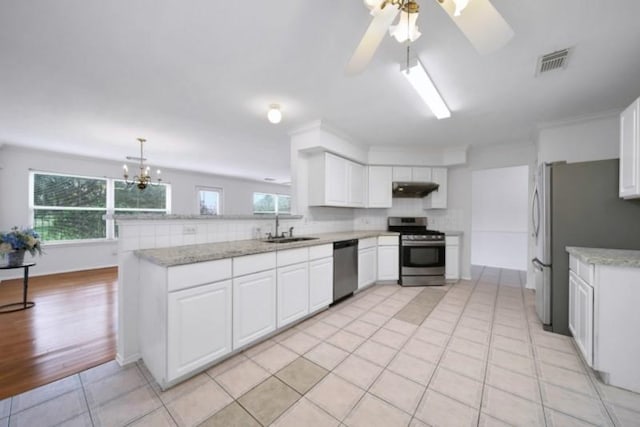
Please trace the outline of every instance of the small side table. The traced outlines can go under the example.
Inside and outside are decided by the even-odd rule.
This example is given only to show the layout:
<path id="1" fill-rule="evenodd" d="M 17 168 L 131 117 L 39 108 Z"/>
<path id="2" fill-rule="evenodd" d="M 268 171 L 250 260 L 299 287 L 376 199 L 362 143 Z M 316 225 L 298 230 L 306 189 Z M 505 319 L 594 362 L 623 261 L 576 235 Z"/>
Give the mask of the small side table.
<path id="1" fill-rule="evenodd" d="M 27 301 L 28 284 L 29 272 L 29 268 L 35 266 L 35 263 L 23 263 L 22 265 L 16 266 L 0 266 L 0 270 L 4 270 L 22 268 L 24 269 L 23 284 L 23 301 L 21 302 L 13 303 L 0 306 L 0 314 L 14 312 L 24 310 L 31 308 L 35 306 L 35 302 Z"/>

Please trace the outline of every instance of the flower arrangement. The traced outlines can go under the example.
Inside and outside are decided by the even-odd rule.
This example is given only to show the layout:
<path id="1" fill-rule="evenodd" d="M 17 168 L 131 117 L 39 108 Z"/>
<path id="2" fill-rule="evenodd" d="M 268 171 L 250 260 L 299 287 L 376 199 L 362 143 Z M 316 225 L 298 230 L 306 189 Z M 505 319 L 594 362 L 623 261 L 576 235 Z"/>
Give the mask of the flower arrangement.
<path id="1" fill-rule="evenodd" d="M 0 233 L 0 254 L 4 255 L 5 253 L 9 253 L 15 251 L 28 251 L 32 256 L 37 253 L 41 255 L 42 253 L 41 242 L 39 234 L 33 228 L 27 228 L 19 229 L 18 227 L 14 227 L 8 232 L 4 232 Z"/>

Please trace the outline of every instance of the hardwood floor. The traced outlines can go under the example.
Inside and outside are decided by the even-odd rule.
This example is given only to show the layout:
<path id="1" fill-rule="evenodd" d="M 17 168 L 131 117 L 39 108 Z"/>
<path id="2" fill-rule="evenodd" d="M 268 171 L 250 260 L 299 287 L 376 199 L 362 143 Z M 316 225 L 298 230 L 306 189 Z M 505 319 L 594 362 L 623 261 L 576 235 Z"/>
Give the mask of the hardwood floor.
<path id="1" fill-rule="evenodd" d="M 0 400 L 81 371 L 113 359 L 116 351 L 115 337 L 117 314 L 117 267 L 29 278 L 28 300 L 36 302 L 35 308 L 17 312 L 0 314 Z M 22 279 L 2 281 L 0 285 L 0 305 L 22 301 Z"/>

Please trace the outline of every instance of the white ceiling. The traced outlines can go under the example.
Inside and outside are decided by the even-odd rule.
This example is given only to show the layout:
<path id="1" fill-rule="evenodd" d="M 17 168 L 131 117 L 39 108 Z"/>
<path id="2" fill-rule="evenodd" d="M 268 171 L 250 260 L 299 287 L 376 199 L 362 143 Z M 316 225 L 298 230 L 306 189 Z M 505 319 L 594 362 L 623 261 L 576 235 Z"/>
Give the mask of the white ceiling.
<path id="1" fill-rule="evenodd" d="M 452 111 L 452 119 L 437 121 L 398 72 L 406 48 L 387 36 L 369 67 L 360 76 L 345 76 L 344 67 L 371 19 L 361 0 L 339 1 L 286 0 L 265 1 L 155 0 L 116 1 L 76 0 L 22 0 L 0 2 L 0 142 L 124 161 L 127 155 L 137 156 L 137 136 L 149 139 L 145 154 L 151 164 L 259 179 L 269 177 L 289 181 L 289 131 L 320 117 L 365 145 L 452 145 L 520 142 L 534 139 L 538 124 L 623 108 L 640 94 L 640 2 L 636 0 L 493 0 L 494 5 L 511 25 L 517 35 L 503 50 L 480 57 L 434 0 L 419 0 L 421 11 L 418 23 L 423 35 L 413 46 Z M 568 68 L 536 78 L 534 72 L 538 55 L 574 46 Z M 277 127 L 266 122 L 266 108 L 273 101 L 282 104 L 284 120 Z"/>

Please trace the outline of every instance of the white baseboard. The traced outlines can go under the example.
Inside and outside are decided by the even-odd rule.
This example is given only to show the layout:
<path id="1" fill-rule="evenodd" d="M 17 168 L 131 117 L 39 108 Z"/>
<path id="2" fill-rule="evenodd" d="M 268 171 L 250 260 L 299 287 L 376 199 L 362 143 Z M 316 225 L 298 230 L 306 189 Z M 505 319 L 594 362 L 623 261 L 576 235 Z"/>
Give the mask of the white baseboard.
<path id="1" fill-rule="evenodd" d="M 116 356 L 115 360 L 117 361 L 120 366 L 124 366 L 129 365 L 138 361 L 142 357 L 138 354 L 130 355 L 129 357 L 125 358 L 122 357 L 121 354 L 117 353 Z"/>

